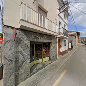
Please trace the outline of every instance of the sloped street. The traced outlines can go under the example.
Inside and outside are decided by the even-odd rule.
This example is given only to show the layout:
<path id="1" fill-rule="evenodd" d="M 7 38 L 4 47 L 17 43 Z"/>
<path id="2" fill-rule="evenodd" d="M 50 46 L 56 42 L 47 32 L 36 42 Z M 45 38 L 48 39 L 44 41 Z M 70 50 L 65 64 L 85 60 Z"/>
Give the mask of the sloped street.
<path id="1" fill-rule="evenodd" d="M 56 83 L 55 86 L 86 86 L 86 46 L 82 45 L 84 46 L 79 47 L 79 50 L 78 48 L 77 52 L 74 53 L 71 57 L 68 64 L 67 63 L 66 67 L 63 72 L 63 77 L 61 74 L 60 77 L 61 77 L 59 81 L 58 82 L 58 78 L 55 83 Z"/>
<path id="2" fill-rule="evenodd" d="M 38 73 L 34 75 L 30 78 L 20 84 L 19 86 L 86 86 L 86 46 L 84 45 L 80 46 L 76 51 L 77 52 L 74 52 L 71 56 L 60 68 L 57 66 L 57 62 L 54 62 L 56 63 L 49 65 L 51 66 L 44 69 Z"/>
<path id="3" fill-rule="evenodd" d="M 71 52 L 70 54 L 69 52 L 69 56 L 67 58 L 63 59 L 61 59 L 51 64 L 37 73 L 32 76 L 20 84 L 19 86 L 56 86 L 60 85 L 61 80 L 63 77 L 62 78 L 63 74 L 61 73 L 63 73 L 65 69 L 67 72 L 70 64 L 70 62 L 72 59 L 70 59 L 70 55 L 71 57 L 72 58 L 73 58 L 75 54 L 74 55 L 75 51 L 77 54 L 77 49 L 72 51 Z M 61 78 L 59 80 L 59 78 L 61 74 Z"/>

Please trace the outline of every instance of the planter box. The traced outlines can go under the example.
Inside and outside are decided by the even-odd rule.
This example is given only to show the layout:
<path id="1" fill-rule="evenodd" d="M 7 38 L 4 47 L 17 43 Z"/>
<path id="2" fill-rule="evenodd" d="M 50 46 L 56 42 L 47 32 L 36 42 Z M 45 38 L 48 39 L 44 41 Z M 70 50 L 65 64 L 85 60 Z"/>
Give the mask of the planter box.
<path id="1" fill-rule="evenodd" d="M 47 58 L 43 58 L 43 62 L 45 62 L 49 61 L 49 57 L 45 57 Z"/>
<path id="2" fill-rule="evenodd" d="M 40 63 L 42 62 L 42 59 L 39 59 Z"/>

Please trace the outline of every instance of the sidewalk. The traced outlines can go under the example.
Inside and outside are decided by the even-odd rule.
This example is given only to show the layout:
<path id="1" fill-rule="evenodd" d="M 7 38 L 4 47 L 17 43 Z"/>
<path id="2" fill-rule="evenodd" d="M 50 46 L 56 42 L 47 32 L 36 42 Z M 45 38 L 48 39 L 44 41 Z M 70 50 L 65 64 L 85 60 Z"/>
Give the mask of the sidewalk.
<path id="1" fill-rule="evenodd" d="M 79 48 L 78 47 L 74 48 L 71 52 L 67 52 L 69 53 L 65 55 L 64 58 L 62 58 L 52 63 L 41 70 L 26 80 L 18 85 L 19 86 L 50 86 L 48 84 L 53 82 L 50 82 L 54 80 L 53 77 L 54 76 L 56 75 L 54 74 L 58 75 L 58 71 L 59 71 L 61 67 L 62 69 L 62 65 L 63 67 L 65 63 L 69 60 L 71 55 Z"/>
<path id="2" fill-rule="evenodd" d="M 0 80 L 0 86 L 3 86 L 3 80 Z"/>
<path id="3" fill-rule="evenodd" d="M 69 57 L 77 50 L 78 46 L 76 46 L 71 50 L 67 52 L 69 53 L 64 54 L 66 55 L 60 56 L 58 60 L 62 60 L 62 61 Z"/>

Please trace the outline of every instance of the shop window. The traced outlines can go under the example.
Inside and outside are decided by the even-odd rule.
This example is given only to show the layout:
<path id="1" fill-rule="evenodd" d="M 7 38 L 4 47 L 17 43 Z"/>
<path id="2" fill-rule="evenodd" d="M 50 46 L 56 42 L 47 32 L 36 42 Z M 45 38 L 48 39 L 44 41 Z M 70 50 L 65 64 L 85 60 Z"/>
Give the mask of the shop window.
<path id="1" fill-rule="evenodd" d="M 39 60 L 43 62 L 43 58 L 45 58 L 49 59 L 50 57 L 50 43 L 40 43 L 32 42 L 30 48 L 31 46 L 30 51 L 30 62 L 36 61 L 40 61 Z"/>
<path id="2" fill-rule="evenodd" d="M 1 11 L 1 5 L 0 7 L 0 13 Z"/>

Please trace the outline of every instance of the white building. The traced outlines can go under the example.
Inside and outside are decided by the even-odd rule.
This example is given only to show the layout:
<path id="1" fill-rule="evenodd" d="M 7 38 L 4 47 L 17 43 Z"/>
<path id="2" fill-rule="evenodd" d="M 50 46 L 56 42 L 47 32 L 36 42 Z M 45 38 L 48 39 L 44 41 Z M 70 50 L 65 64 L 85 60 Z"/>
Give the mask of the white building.
<path id="1" fill-rule="evenodd" d="M 0 34 L 2 31 L 2 22 L 3 10 L 3 4 L 4 4 L 3 0 L 0 0 Z"/>
<path id="2" fill-rule="evenodd" d="M 58 55 L 64 55 L 68 50 L 68 2 L 64 2 L 63 0 L 58 0 L 58 2 L 59 6 L 58 4 L 59 7 L 57 11 L 58 15 L 57 17 L 58 27 L 59 25 L 58 34 Z M 58 21 L 58 19 L 59 19 L 59 20 Z"/>

